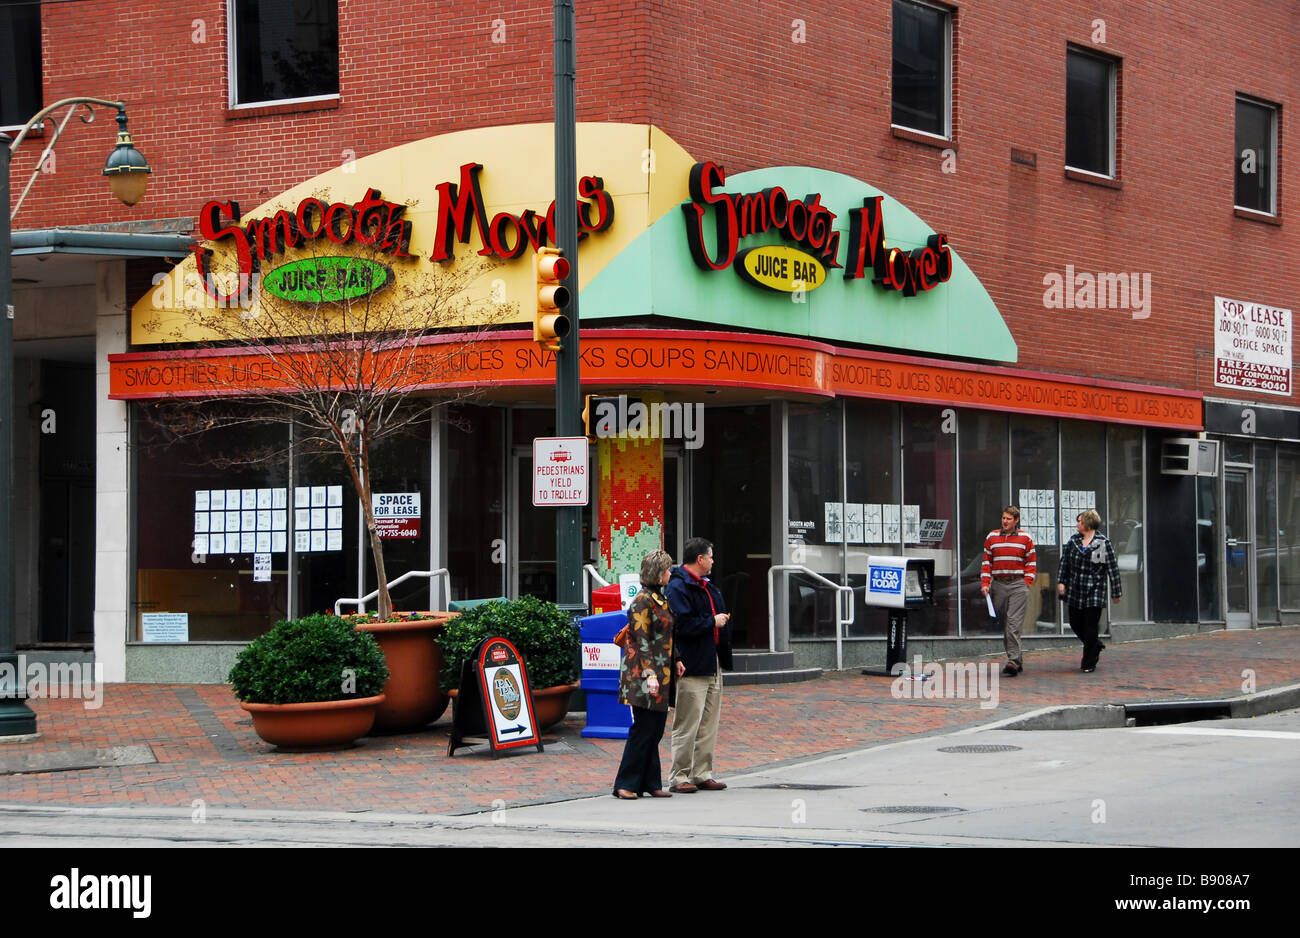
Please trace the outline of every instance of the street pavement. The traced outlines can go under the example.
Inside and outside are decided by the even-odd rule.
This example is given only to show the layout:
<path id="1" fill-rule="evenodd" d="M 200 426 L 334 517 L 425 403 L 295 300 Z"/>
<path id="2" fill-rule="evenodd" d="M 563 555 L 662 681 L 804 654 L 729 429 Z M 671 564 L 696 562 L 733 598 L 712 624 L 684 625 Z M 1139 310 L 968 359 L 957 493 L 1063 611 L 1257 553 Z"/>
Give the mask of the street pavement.
<path id="1" fill-rule="evenodd" d="M 451 713 L 421 733 L 368 738 L 351 750 L 328 753 L 280 753 L 261 741 L 225 685 L 107 685 L 99 709 L 87 709 L 79 699 L 34 700 L 40 738 L 0 745 L 0 810 L 50 819 L 124 816 L 177 818 L 209 813 L 254 824 L 278 817 L 364 817 L 377 830 L 424 816 L 464 816 L 463 836 L 443 826 L 438 843 L 493 843 L 493 816 L 536 822 L 539 832 L 566 819 L 534 806 L 605 796 L 582 810 L 594 843 L 601 843 L 599 823 L 608 818 L 610 843 L 635 813 L 644 820 L 656 804 L 687 826 L 719 796 L 708 793 L 629 805 L 608 797 L 623 741 L 581 738 L 582 717 L 575 714 L 545 737 L 545 752 L 522 752 L 495 759 L 480 749 L 446 756 Z M 806 833 L 821 824 L 795 819 L 801 797 L 806 810 L 831 789 L 789 789 L 808 782 L 808 760 L 822 759 L 816 783 L 854 786 L 853 778 L 876 777 L 871 807 L 942 807 L 940 792 L 884 784 L 892 775 L 873 775 L 861 751 L 900 753 L 924 739 L 995 724 L 1048 707 L 1234 697 L 1300 682 L 1300 627 L 1282 627 L 1110 645 L 1094 674 L 1080 674 L 1076 649 L 1030 651 L 1023 676 L 998 680 L 995 707 L 968 690 L 967 698 L 897 697 L 894 680 L 845 672 L 798 684 L 727 687 L 715 766 L 719 777 L 757 790 L 798 842 L 820 842 Z M 1145 774 L 1126 775 L 1125 745 L 1118 735 L 1112 751 L 1084 775 L 1071 778 L 1069 805 L 1044 801 L 1044 814 L 1010 826 L 997 814 L 998 799 L 928 818 L 902 815 L 911 842 L 1025 843 L 1028 829 L 1059 832 L 1061 841 L 1110 844 L 1197 842 L 1193 828 L 1172 842 L 1132 824 L 1097 823 L 1092 802 L 1151 782 Z M 1031 733 L 995 729 L 977 734 L 980 742 L 1020 745 L 1035 736 L 1034 751 L 989 764 L 1000 788 L 1014 787 L 1018 772 L 1038 763 L 1069 763 L 1069 733 Z M 982 757 L 925 752 L 911 768 L 930 781 L 970 771 Z M 865 824 L 851 836 L 828 827 L 825 842 L 898 842 L 889 825 Z M 51 759 L 76 764 L 90 749 L 121 764 L 48 772 Z M 1205 740 L 1158 735 L 1172 755 Z M 318 836 L 295 838 L 290 820 L 281 843 L 320 842 Z M 1275 798 L 1277 779 L 1271 768 L 1258 781 Z M 374 843 L 420 842 L 415 835 L 385 838 L 381 831 Z M 1184 798 L 1209 776 L 1192 771 Z M 743 843 L 747 834 L 735 828 L 727 842 Z M 666 737 L 661 753 L 666 772 L 670 759 Z M 213 840 L 240 842 L 228 833 Z"/>

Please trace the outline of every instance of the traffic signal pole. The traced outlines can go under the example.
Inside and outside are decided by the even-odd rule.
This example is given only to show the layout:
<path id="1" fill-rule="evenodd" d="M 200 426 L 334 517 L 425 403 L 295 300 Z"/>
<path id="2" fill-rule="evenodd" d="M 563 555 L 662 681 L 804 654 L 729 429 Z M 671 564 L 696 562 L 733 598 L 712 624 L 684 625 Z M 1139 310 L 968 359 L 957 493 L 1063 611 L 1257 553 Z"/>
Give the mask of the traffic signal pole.
<path id="1" fill-rule="evenodd" d="M 556 436 L 583 436 L 581 419 L 580 346 L 578 276 L 575 77 L 576 71 L 574 0 L 554 0 L 554 107 L 556 236 L 557 246 L 570 263 L 566 283 L 570 302 L 565 312 L 569 320 L 569 331 L 556 355 Z M 583 555 L 582 526 L 583 507 L 561 507 L 556 510 L 557 582 L 557 605 L 576 616 L 585 612 L 582 578 Z"/>

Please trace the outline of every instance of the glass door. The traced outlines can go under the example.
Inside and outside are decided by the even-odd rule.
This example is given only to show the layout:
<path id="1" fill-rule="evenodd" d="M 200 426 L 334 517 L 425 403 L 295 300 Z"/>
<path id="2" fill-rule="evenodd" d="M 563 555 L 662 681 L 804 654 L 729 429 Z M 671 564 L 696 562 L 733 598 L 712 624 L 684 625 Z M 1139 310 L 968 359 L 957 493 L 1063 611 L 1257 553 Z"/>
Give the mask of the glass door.
<path id="1" fill-rule="evenodd" d="M 1225 617 L 1228 628 L 1251 628 L 1255 620 L 1255 586 L 1254 525 L 1252 470 L 1245 468 L 1226 468 L 1224 474 L 1224 494 L 1223 509 L 1224 525 Z"/>
<path id="2" fill-rule="evenodd" d="M 511 597 L 531 595 L 553 602 L 557 600 L 556 509 L 552 507 L 534 507 L 532 503 L 533 492 L 532 447 L 515 446 L 511 461 L 513 505 L 511 513 L 512 525 L 509 547 Z M 589 500 L 582 517 L 581 542 L 586 550 L 583 564 L 593 562 L 591 533 L 594 529 L 593 520 L 597 502 L 597 489 L 592 456 L 588 454 Z"/>
<path id="3" fill-rule="evenodd" d="M 680 564 L 683 560 L 681 553 L 683 542 L 682 532 L 689 526 L 683 515 L 685 505 L 689 503 L 684 492 L 683 451 L 680 445 L 665 443 L 663 447 L 663 547 L 673 558 L 674 564 Z"/>

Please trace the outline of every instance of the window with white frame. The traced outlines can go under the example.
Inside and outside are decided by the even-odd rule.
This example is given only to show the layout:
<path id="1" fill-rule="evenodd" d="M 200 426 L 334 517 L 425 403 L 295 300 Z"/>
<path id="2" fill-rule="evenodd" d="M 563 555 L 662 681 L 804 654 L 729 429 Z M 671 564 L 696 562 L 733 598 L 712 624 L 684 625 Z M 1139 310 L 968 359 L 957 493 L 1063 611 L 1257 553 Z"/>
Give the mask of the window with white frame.
<path id="1" fill-rule="evenodd" d="M 1113 59 L 1070 47 L 1067 52 L 1066 131 L 1066 168 L 1113 178 L 1115 172 L 1116 91 L 1118 63 Z"/>
<path id="2" fill-rule="evenodd" d="M 1236 100 L 1234 171 L 1235 175 L 1235 207 L 1268 214 L 1276 214 L 1275 198 L 1277 107 L 1239 96 Z"/>
<path id="3" fill-rule="evenodd" d="M 41 5 L 30 0 L 0 0 L 0 127 L 19 127 L 42 109 Z"/>
<path id="4" fill-rule="evenodd" d="M 951 12 L 941 7 L 909 0 L 894 0 L 892 7 L 892 125 L 945 138 L 950 134 L 951 39 Z"/>
<path id="5" fill-rule="evenodd" d="M 230 105 L 234 106 L 317 99 L 337 96 L 339 91 L 338 0 L 228 0 L 230 32 Z"/>

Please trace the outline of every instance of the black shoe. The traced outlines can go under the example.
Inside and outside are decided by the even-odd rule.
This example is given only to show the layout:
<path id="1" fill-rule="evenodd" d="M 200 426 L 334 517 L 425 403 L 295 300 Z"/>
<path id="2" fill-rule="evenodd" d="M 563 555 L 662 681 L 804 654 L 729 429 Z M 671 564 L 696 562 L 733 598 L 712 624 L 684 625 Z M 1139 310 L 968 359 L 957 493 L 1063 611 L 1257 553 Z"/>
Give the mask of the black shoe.
<path id="1" fill-rule="evenodd" d="M 1002 675 L 1010 677 L 1018 676 L 1023 668 L 1016 662 L 1018 661 L 1008 660 L 1001 672 Z"/>

